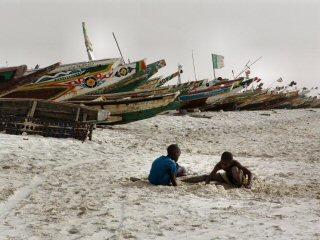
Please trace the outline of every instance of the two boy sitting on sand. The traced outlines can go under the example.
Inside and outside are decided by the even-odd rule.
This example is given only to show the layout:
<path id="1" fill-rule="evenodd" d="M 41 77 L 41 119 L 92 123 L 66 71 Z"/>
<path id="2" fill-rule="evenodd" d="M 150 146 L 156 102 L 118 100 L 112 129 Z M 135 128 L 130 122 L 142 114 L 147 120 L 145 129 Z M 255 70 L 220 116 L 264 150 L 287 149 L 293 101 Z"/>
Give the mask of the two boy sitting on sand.
<path id="1" fill-rule="evenodd" d="M 212 171 L 209 175 L 203 175 L 189 178 L 182 180 L 183 182 L 194 183 L 204 182 L 208 185 L 211 181 L 215 181 L 229 184 L 235 186 L 239 188 L 243 186 L 250 189 L 253 176 L 250 170 L 243 166 L 236 160 L 233 159 L 232 153 L 228 152 L 224 152 L 221 156 L 221 160 L 216 164 Z M 173 186 L 177 186 L 176 177 L 186 175 L 184 168 L 179 166 L 177 162 L 180 156 L 181 152 L 179 148 L 176 144 L 171 144 L 167 149 L 167 156 L 162 156 L 158 158 L 153 162 L 148 179 L 151 184 L 158 185 L 170 185 L 170 182 Z"/>

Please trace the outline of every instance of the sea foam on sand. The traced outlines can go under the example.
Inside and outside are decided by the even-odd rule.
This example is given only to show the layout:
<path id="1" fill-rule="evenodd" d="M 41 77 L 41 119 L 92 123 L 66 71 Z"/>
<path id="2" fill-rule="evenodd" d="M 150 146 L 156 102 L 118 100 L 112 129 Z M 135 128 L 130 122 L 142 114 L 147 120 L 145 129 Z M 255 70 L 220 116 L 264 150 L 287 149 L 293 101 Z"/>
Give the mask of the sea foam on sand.
<path id="1" fill-rule="evenodd" d="M 94 239 L 210 239 L 320 239 L 320 211 L 320 110 L 284 110 L 280 111 L 199 113 L 195 116 L 169 116 L 161 115 L 154 118 L 125 125 L 109 127 L 105 129 L 97 129 L 94 133 L 93 141 L 80 142 L 72 139 L 57 139 L 38 136 L 17 136 L 0 134 L 0 239 Z M 179 163 L 186 167 L 189 175 L 209 173 L 218 161 L 223 151 L 231 151 L 238 160 L 255 174 L 255 179 L 251 190 L 243 189 L 232 189 L 222 185 L 189 184 L 178 181 L 179 187 L 153 186 L 148 183 L 147 178 L 152 161 L 156 158 L 166 153 L 166 147 L 173 143 L 178 143 L 182 151 Z"/>

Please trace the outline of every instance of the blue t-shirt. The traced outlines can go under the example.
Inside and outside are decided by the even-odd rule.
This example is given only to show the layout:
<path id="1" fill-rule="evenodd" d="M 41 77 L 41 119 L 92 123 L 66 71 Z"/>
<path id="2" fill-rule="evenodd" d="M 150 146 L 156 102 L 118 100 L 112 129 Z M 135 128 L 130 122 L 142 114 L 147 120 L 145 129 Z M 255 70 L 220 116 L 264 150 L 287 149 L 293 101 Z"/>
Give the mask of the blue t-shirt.
<path id="1" fill-rule="evenodd" d="M 170 178 L 172 174 L 176 174 L 176 162 L 170 158 L 166 156 L 162 156 L 154 160 L 154 161 L 152 165 L 148 179 L 151 184 L 158 185 L 169 185 L 170 183 Z"/>

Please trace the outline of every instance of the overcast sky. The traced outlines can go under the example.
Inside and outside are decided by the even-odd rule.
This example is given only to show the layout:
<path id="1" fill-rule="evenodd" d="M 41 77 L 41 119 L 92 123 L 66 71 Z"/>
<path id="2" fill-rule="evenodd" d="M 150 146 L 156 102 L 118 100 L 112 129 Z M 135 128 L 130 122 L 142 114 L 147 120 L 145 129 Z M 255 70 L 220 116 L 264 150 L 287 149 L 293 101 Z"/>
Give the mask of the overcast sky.
<path id="1" fill-rule="evenodd" d="M 218 76 L 232 78 L 232 69 L 237 74 L 248 60 L 254 61 L 257 57 L 264 57 L 252 67 L 252 74 L 261 77 L 267 85 L 280 77 L 284 78 L 284 84 L 295 80 L 300 87 L 320 86 L 320 0 L 169 0 L 59 0 L 0 0 L 1 13 L 0 18 L 0 65 L 5 66 L 7 60 L 10 66 L 24 64 L 33 67 L 37 64 L 45 66 L 58 61 L 67 63 L 87 60 L 81 25 L 82 20 L 86 22 L 87 30 L 93 46 L 96 59 L 120 57 L 111 32 L 115 32 L 125 58 L 132 61 L 146 58 L 148 63 L 164 58 L 168 65 L 158 73 L 165 76 L 175 71 L 179 62 L 184 70 L 183 81 L 194 80 L 191 52 L 194 50 L 197 78 L 213 78 L 211 52 L 225 56 L 225 68 L 216 71 Z"/>

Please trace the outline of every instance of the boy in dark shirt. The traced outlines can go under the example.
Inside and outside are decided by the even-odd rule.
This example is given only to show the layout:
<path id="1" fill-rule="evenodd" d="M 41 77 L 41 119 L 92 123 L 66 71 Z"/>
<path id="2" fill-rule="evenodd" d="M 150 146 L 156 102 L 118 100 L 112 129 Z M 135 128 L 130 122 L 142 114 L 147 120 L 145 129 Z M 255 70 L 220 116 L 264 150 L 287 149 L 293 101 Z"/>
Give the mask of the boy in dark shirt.
<path id="1" fill-rule="evenodd" d="M 232 153 L 228 152 L 224 152 L 221 157 L 221 161 L 217 163 L 212 171 L 209 175 L 204 175 L 190 178 L 182 180 L 182 181 L 190 183 L 196 183 L 204 181 L 207 185 L 211 181 L 226 182 L 236 186 L 239 188 L 243 186 L 250 189 L 253 175 L 250 170 L 243 166 L 236 160 L 233 159 Z M 224 172 L 217 172 L 220 170 L 224 170 Z"/>

